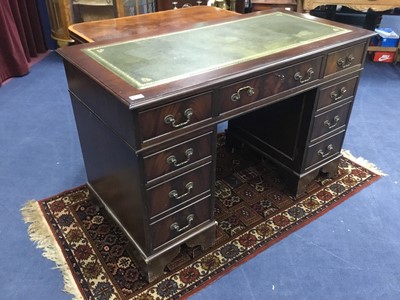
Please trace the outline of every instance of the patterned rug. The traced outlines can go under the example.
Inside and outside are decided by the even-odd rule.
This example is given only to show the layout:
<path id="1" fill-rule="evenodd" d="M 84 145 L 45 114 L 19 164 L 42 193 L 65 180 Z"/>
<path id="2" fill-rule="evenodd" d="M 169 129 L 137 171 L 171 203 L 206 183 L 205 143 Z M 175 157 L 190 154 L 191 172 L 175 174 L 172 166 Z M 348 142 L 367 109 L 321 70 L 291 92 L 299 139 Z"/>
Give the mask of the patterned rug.
<path id="1" fill-rule="evenodd" d="M 286 191 L 285 185 L 278 175 L 273 165 L 263 160 L 246 148 L 233 154 L 218 146 L 215 216 L 218 222 L 216 246 L 204 253 L 198 248 L 183 248 L 180 255 L 167 266 L 169 271 L 158 281 L 151 284 L 147 283 L 133 257 L 127 251 L 128 239 L 108 215 L 106 210 L 85 185 L 59 194 L 44 200 L 29 202 L 22 210 L 25 221 L 30 223 L 29 232 L 31 239 L 44 249 L 44 255 L 55 262 L 64 274 L 66 291 L 72 294 L 78 299 L 173 299 L 184 298 L 210 283 L 231 269 L 323 214 L 380 177 L 380 173 L 362 166 L 346 156 L 342 158 L 337 176 L 331 179 L 320 177 L 311 184 L 306 193 L 296 198 Z"/>

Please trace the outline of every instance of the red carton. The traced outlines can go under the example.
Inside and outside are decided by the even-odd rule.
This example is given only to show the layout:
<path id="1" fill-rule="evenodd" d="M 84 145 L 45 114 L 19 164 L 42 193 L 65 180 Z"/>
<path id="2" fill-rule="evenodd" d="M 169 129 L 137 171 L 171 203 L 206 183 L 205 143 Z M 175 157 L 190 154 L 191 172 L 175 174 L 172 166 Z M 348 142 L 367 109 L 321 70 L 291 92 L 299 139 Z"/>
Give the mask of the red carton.
<path id="1" fill-rule="evenodd" d="M 374 52 L 373 61 L 376 62 L 394 62 L 394 58 L 395 54 L 394 52 L 382 52 L 376 51 L 378 52 Z"/>

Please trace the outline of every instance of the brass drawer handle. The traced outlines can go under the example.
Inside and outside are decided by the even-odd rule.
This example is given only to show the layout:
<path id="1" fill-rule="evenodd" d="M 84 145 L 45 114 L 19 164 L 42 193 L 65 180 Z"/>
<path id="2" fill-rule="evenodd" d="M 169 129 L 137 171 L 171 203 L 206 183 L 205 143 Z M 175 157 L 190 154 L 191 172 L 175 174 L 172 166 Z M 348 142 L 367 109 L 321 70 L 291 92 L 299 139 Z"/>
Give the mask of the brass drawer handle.
<path id="1" fill-rule="evenodd" d="M 175 120 L 174 116 L 170 115 L 167 115 L 164 119 L 165 124 L 171 124 L 174 128 L 178 128 L 182 127 L 186 125 L 190 122 L 190 119 L 193 114 L 193 110 L 190 108 L 189 108 L 184 111 L 184 115 L 187 119 L 186 121 L 179 124 L 175 124 L 176 120 Z"/>
<path id="2" fill-rule="evenodd" d="M 177 231 L 178 233 L 186 230 L 190 227 L 192 222 L 194 219 L 194 214 L 189 214 L 191 215 L 188 215 L 186 219 L 187 219 L 188 223 L 187 225 L 181 228 L 180 227 L 178 223 L 176 222 L 172 224 L 171 223 L 170 229 L 173 230 Z"/>
<path id="3" fill-rule="evenodd" d="M 346 87 L 343 87 L 339 90 L 341 91 L 333 91 L 330 93 L 330 97 L 333 101 L 337 101 L 343 98 L 346 92 L 347 92 Z"/>
<path id="4" fill-rule="evenodd" d="M 351 54 L 344 58 L 339 58 L 337 62 L 337 65 L 343 69 L 344 69 L 352 65 L 352 63 L 355 59 L 354 55 L 352 54 Z"/>
<path id="5" fill-rule="evenodd" d="M 191 156 L 193 155 L 194 151 L 192 148 L 190 148 L 185 151 L 185 155 L 187 158 L 187 159 L 179 163 L 174 155 L 169 156 L 166 161 L 168 164 L 172 164 L 174 167 L 178 167 L 182 166 L 186 164 L 190 161 Z"/>
<path id="6" fill-rule="evenodd" d="M 326 152 L 325 152 L 321 149 L 318 151 L 318 155 L 322 156 L 324 158 L 328 156 L 329 154 L 330 156 L 330 154 L 333 149 L 333 145 L 331 144 L 329 144 L 326 148 Z"/>
<path id="7" fill-rule="evenodd" d="M 308 69 L 307 72 L 306 71 L 308 77 L 304 79 L 300 72 L 296 72 L 294 75 L 294 79 L 295 81 L 299 81 L 302 84 L 307 82 L 311 80 L 314 73 L 314 71 L 312 67 Z"/>
<path id="8" fill-rule="evenodd" d="M 324 126 L 328 127 L 330 129 L 334 128 L 338 123 L 340 120 L 340 119 L 339 115 L 335 115 L 333 119 L 334 123 L 332 124 L 329 120 L 325 120 L 324 122 Z"/>
<path id="9" fill-rule="evenodd" d="M 254 88 L 253 88 L 250 86 L 244 86 L 246 87 L 239 88 L 236 93 L 232 94 L 231 99 L 231 100 L 235 102 L 239 100 L 241 98 L 240 93 L 245 90 L 247 91 L 247 95 L 250 96 L 254 95 L 255 93 Z"/>
<path id="10" fill-rule="evenodd" d="M 190 183 L 187 183 L 185 187 L 186 187 L 186 193 L 179 195 L 177 191 L 178 190 L 173 190 L 169 192 L 169 198 L 176 198 L 174 199 L 179 200 L 189 195 L 194 187 L 194 183 L 192 182 L 188 182 Z"/>

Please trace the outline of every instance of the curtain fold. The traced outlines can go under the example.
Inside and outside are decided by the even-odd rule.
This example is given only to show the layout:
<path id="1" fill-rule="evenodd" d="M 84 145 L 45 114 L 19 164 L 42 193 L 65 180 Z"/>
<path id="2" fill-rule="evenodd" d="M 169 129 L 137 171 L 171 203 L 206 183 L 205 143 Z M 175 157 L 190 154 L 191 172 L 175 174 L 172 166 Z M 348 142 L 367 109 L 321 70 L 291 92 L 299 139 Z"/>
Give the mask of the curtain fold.
<path id="1" fill-rule="evenodd" d="M 29 63 L 32 58 L 36 57 L 41 53 L 47 52 L 42 31 L 36 0 L 0 0 L 0 84 L 7 79 L 11 77 L 26 75 L 29 71 Z"/>

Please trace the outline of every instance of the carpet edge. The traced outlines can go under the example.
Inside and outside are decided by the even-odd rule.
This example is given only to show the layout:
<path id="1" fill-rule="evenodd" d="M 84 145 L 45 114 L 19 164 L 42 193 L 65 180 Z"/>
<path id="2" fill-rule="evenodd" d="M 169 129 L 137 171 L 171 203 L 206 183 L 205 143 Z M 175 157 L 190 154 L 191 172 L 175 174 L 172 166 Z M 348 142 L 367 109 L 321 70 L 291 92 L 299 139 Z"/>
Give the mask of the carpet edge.
<path id="1" fill-rule="evenodd" d="M 387 174 L 385 173 L 380 169 L 373 163 L 362 157 L 356 157 L 348 150 L 342 150 L 341 152 L 344 157 L 365 168 L 379 176 L 387 176 Z"/>
<path id="2" fill-rule="evenodd" d="M 52 261 L 56 264 L 56 268 L 60 270 L 62 274 L 64 285 L 64 291 L 72 295 L 76 300 L 84 299 L 75 281 L 74 277 L 62 251 L 57 241 L 53 236 L 53 233 L 46 220 L 44 217 L 38 201 L 30 200 L 20 209 L 24 222 L 29 224 L 27 231 L 31 241 L 36 245 L 36 247 L 42 250 L 42 256 Z"/>
<path id="3" fill-rule="evenodd" d="M 75 299 L 86 299 L 83 292 L 80 292 L 80 288 L 76 283 L 74 275 L 70 272 L 70 268 L 67 262 L 64 258 L 63 252 L 58 242 L 55 242 L 56 247 L 61 259 L 61 263 L 53 259 L 53 256 L 47 256 L 47 252 L 46 245 L 41 245 L 43 239 L 55 238 L 55 233 L 48 224 L 44 212 L 43 207 L 40 203 L 46 199 L 38 201 L 31 200 L 21 209 L 21 213 L 25 222 L 30 223 L 28 231 L 30 238 L 37 246 L 37 248 L 43 248 L 43 256 L 55 262 L 57 266 L 61 271 L 64 279 L 64 291 L 73 295 Z M 241 265 L 259 254 L 286 237 L 287 235 L 282 236 L 271 244 L 261 248 L 241 261 L 231 266 L 224 272 L 202 284 L 196 288 L 181 296 L 181 299 L 187 299 L 201 290 L 237 268 Z M 343 153 L 343 156 L 358 165 L 369 170 L 377 176 L 375 179 L 367 183 L 366 187 L 385 175 L 375 165 L 362 158 L 356 158 L 346 151 L 348 153 Z M 36 229 L 31 229 L 31 227 L 35 227 L 38 226 L 41 231 L 44 226 L 46 237 L 36 239 L 35 234 L 39 236 L 44 233 L 40 231 L 37 233 Z M 332 209 L 352 196 L 353 192 L 350 194 L 328 210 L 325 213 Z M 288 233 L 288 235 L 307 225 L 309 222 L 301 223 L 301 226 Z M 63 267 L 67 268 L 67 274 L 62 270 L 59 264 L 63 264 Z M 67 280 L 71 280 L 73 285 L 72 289 L 68 285 Z M 74 290 L 78 294 L 74 294 L 71 290 Z M 61 195 L 67 191 L 57 194 Z M 70 191 L 75 190 L 76 188 L 69 190 Z M 48 199 L 54 198 L 54 196 Z M 318 218 L 322 216 L 321 214 Z"/>
<path id="4" fill-rule="evenodd" d="M 331 211 L 341 204 L 349 200 L 354 194 L 367 187 L 381 178 L 381 176 L 386 176 L 386 174 L 382 173 L 374 164 L 370 163 L 366 160 L 361 157 L 357 158 L 359 159 L 368 164 L 369 165 L 361 165 L 354 156 L 351 155 L 349 151 L 345 154 L 342 150 L 342 154 L 348 159 L 358 164 L 362 167 L 367 169 L 377 175 L 376 177 L 368 182 L 359 190 L 351 192 L 342 198 L 337 202 L 333 204 L 327 209 L 320 213 L 314 217 L 304 221 L 296 225 L 295 227 L 279 236 L 278 238 L 272 241 L 261 247 L 251 254 L 247 256 L 240 261 L 235 264 L 228 267 L 223 273 L 219 274 L 213 278 L 202 284 L 188 293 L 182 296 L 181 300 L 186 300 L 203 289 L 212 284 L 252 259 L 276 244 L 280 242 L 292 234 L 313 222 Z"/>

